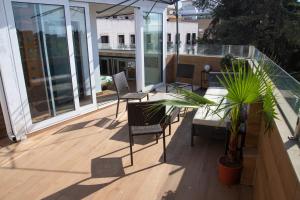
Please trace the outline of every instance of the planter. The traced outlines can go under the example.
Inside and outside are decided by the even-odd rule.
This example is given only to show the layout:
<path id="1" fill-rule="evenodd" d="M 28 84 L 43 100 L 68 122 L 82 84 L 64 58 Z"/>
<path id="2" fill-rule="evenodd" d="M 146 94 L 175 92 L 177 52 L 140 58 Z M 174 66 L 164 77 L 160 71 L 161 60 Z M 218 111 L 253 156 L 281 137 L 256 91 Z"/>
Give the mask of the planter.
<path id="1" fill-rule="evenodd" d="M 238 184 L 240 181 L 240 179 L 242 167 L 241 163 L 229 164 L 226 160 L 226 156 L 221 156 L 223 157 L 220 157 L 218 165 L 219 179 L 222 184 L 227 185 L 231 185 Z"/>

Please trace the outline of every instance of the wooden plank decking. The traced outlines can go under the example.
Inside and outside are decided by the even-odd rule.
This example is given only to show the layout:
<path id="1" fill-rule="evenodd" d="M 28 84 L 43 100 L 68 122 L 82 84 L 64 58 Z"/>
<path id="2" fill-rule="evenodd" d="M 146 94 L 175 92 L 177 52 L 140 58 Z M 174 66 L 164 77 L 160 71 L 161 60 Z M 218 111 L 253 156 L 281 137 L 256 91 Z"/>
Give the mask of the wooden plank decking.
<path id="1" fill-rule="evenodd" d="M 112 106 L 54 127 L 37 134 L 20 143 L 5 146 L 0 149 L 0 199 L 76 199 L 131 200 L 164 199 L 169 200 L 178 199 L 191 200 L 195 199 L 206 200 L 213 200 L 220 199 L 225 200 L 252 199 L 252 192 L 251 188 L 243 186 L 226 187 L 221 185 L 217 179 L 217 158 L 223 153 L 223 143 L 204 139 L 197 139 L 193 148 L 189 146 L 191 112 L 179 122 L 173 125 L 172 135 L 167 137 L 167 163 L 162 163 L 162 140 L 157 145 L 151 136 L 139 137 L 135 138 L 134 153 L 134 166 L 130 166 L 126 112 L 121 114 L 118 120 L 114 119 L 116 106 Z"/>

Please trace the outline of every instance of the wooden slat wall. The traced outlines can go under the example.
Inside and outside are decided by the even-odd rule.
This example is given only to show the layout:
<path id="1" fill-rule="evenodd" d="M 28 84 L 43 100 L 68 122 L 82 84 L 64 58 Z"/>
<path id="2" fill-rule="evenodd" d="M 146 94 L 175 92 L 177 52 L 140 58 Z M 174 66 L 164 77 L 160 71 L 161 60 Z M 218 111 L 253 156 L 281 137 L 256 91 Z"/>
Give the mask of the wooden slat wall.
<path id="1" fill-rule="evenodd" d="M 257 159 L 256 170 L 254 185 L 254 200 L 299 200 L 300 189 L 298 180 L 284 145 L 281 137 L 276 126 L 271 133 L 264 133 L 263 128 L 264 124 L 262 123 L 261 131 L 259 141 L 258 150 L 259 154 Z"/>
<path id="2" fill-rule="evenodd" d="M 196 68 L 195 71 L 194 80 L 194 84 L 200 86 L 201 84 L 201 72 L 206 64 L 208 64 L 212 67 L 212 71 L 220 71 L 220 62 L 222 58 L 223 57 L 215 56 L 204 56 L 194 55 L 196 56 L 190 55 L 180 55 L 179 59 L 179 63 L 188 64 L 194 64 Z M 167 60 L 166 79 L 168 83 L 173 82 L 175 81 L 176 71 L 176 55 L 172 54 L 174 55 L 168 55 Z"/>

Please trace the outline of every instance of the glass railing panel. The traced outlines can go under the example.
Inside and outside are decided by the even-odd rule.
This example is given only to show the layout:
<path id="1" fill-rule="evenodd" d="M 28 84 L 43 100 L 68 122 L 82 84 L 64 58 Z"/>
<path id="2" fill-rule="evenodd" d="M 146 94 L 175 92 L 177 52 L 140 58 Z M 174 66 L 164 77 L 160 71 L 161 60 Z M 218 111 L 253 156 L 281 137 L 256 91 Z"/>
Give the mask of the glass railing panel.
<path id="1" fill-rule="evenodd" d="M 249 53 L 249 46 L 237 45 L 229 45 L 209 44 L 198 44 L 194 45 L 186 44 L 180 44 L 179 50 L 179 54 L 182 55 L 190 55 L 211 56 L 223 56 L 228 54 L 232 54 L 233 56 L 240 57 L 248 57 Z M 177 53 L 176 52 L 176 45 L 172 44 L 168 44 L 167 46 L 167 50 L 169 54 Z"/>
<path id="2" fill-rule="evenodd" d="M 284 70 L 272 60 L 262 53 L 257 49 L 255 49 L 254 58 L 256 60 L 259 62 L 264 63 L 264 67 L 269 75 L 270 78 L 276 87 L 280 92 L 288 103 L 296 115 L 300 115 L 300 83 L 294 78 Z"/>

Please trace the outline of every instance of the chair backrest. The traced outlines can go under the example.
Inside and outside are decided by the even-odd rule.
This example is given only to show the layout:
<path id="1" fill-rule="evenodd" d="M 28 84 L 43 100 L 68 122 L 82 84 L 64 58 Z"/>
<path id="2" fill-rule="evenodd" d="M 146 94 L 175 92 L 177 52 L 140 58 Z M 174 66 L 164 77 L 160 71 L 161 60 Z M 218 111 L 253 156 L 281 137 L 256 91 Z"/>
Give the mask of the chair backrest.
<path id="1" fill-rule="evenodd" d="M 164 106 L 158 109 L 153 110 L 153 106 L 157 105 L 158 101 L 152 101 L 150 102 L 129 102 L 128 105 L 128 125 L 131 126 L 146 126 L 150 125 L 161 124 L 164 122 L 166 114 L 166 107 Z"/>
<path id="2" fill-rule="evenodd" d="M 176 78 L 180 78 L 191 79 L 193 80 L 194 74 L 195 65 L 191 64 L 178 64 L 177 68 L 176 77 Z"/>
<path id="3" fill-rule="evenodd" d="M 120 72 L 116 74 L 112 75 L 112 77 L 118 96 L 121 94 L 128 93 L 129 91 L 129 86 L 124 71 L 123 71 L 121 72 Z"/>

